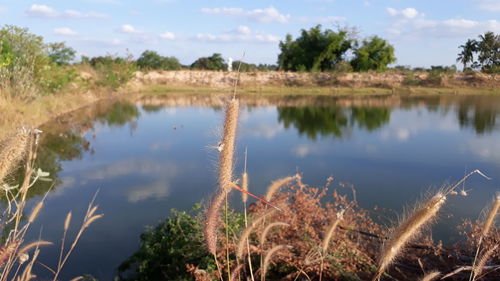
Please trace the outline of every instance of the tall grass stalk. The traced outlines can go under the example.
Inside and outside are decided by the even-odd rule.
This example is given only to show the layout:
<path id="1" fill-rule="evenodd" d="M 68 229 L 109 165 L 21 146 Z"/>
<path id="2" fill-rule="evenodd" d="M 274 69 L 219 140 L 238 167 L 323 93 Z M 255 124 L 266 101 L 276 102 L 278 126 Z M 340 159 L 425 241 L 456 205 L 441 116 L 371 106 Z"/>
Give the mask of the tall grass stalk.
<path id="1" fill-rule="evenodd" d="M 279 188 L 297 178 L 297 176 L 295 175 L 293 176 L 286 177 L 273 181 L 271 184 L 268 188 L 266 194 L 265 198 L 267 201 L 271 201 L 272 198 L 275 192 L 276 192 L 280 189 Z"/>
<path id="2" fill-rule="evenodd" d="M 419 234 L 425 225 L 430 223 L 436 216 L 438 212 L 446 200 L 446 196 L 441 192 L 439 192 L 422 204 L 416 207 L 414 211 L 404 219 L 402 221 L 382 247 L 378 262 L 378 268 L 376 273 L 372 280 L 377 280 L 403 251 L 405 246 L 415 237 Z"/>
<path id="3" fill-rule="evenodd" d="M 498 244 L 495 245 L 485 252 L 479 260 L 476 266 L 474 266 L 472 272 L 474 276 L 473 275 L 473 280 L 480 278 L 483 271 L 483 269 L 487 262 L 493 254 L 497 250 L 498 246 Z"/>
<path id="4" fill-rule="evenodd" d="M 253 232 L 254 228 L 258 226 L 267 216 L 271 216 L 276 210 L 275 209 L 271 209 L 271 210 L 265 212 L 256 218 L 248 225 L 240 236 L 239 242 L 237 246 L 237 250 L 236 254 L 237 258 L 241 260 L 242 259 L 244 255 L 244 251 L 246 243 L 245 241 L 249 238 L 250 234 Z"/>
<path id="5" fill-rule="evenodd" d="M 242 175 L 242 190 L 247 191 L 248 191 L 248 181 L 247 164 L 248 152 L 247 148 L 245 148 L 244 169 L 244 171 Z M 250 274 L 251 280 L 254 281 L 253 268 L 250 253 L 250 247 L 248 238 L 246 239 L 247 255 L 248 263 Z M 245 229 L 248 225 L 247 208 L 247 204 L 248 196 L 244 191 L 240 194 L 242 195 L 242 199 L 244 210 L 244 219 Z"/>
<path id="6" fill-rule="evenodd" d="M 424 276 L 423 277 L 421 280 L 422 281 L 430 281 L 434 280 L 439 277 L 441 273 L 437 271 L 433 271 L 429 273 L 428 273 Z"/>
<path id="7" fill-rule="evenodd" d="M 476 272 L 476 263 L 479 253 L 481 250 L 482 243 L 485 237 L 486 238 L 487 237 L 491 229 L 494 224 L 495 219 L 500 208 L 500 193 L 497 193 L 492 205 L 491 206 L 487 216 L 483 225 L 483 227 L 478 241 L 478 245 L 476 251 L 473 263 L 473 269 L 469 277 L 469 280 L 475 280 L 475 279 L 478 275 Z"/>
<path id="8" fill-rule="evenodd" d="M 233 162 L 236 133 L 237 124 L 239 109 L 239 103 L 237 99 L 232 99 L 226 104 L 225 117 L 223 128 L 223 137 L 219 147 L 220 152 L 219 161 L 219 187 L 208 209 L 204 229 L 204 235 L 208 251 L 215 256 L 217 251 L 217 234 L 220 209 L 227 195 L 231 190 L 231 186 L 233 167 Z"/>
<path id="9" fill-rule="evenodd" d="M 263 266 L 261 269 L 261 281 L 265 281 L 266 276 L 267 272 L 267 268 L 268 268 L 274 254 L 278 251 L 291 248 L 290 246 L 286 245 L 277 245 L 269 250 L 266 254 L 264 260 Z"/>

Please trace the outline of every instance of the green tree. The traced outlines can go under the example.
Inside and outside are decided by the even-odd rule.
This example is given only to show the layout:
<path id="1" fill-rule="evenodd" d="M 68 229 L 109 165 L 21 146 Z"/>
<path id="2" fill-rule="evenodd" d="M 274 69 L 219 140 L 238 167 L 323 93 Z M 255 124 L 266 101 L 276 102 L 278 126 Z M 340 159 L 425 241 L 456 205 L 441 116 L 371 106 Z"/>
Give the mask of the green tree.
<path id="1" fill-rule="evenodd" d="M 478 55 L 478 59 L 482 66 L 482 71 L 493 71 L 500 70 L 500 35 L 496 35 L 490 31 L 484 34 L 479 36 L 479 40 L 477 49 L 479 53 Z"/>
<path id="2" fill-rule="evenodd" d="M 181 65 L 176 57 L 164 57 L 160 55 L 155 51 L 149 50 L 145 50 L 137 60 L 136 63 L 140 68 L 144 69 L 167 70 L 177 70 L 181 69 Z"/>
<path id="3" fill-rule="evenodd" d="M 192 69 L 207 70 L 226 70 L 227 68 L 227 64 L 225 64 L 224 60 L 221 55 L 220 53 L 214 53 L 212 56 L 208 57 L 203 57 L 196 60 L 191 66 Z"/>
<path id="4" fill-rule="evenodd" d="M 463 45 L 458 46 L 463 50 L 458 54 L 457 61 L 463 64 L 463 69 L 465 70 L 466 69 L 468 64 L 473 64 L 474 62 L 474 53 L 477 51 L 478 45 L 477 41 L 470 39 Z"/>
<path id="5" fill-rule="evenodd" d="M 75 59 L 76 51 L 72 48 L 65 45 L 65 42 L 61 42 L 59 43 L 50 43 L 47 45 L 48 53 L 49 58 L 55 63 L 59 65 L 67 65 Z"/>
<path id="6" fill-rule="evenodd" d="M 365 71 L 372 70 L 381 71 L 386 69 L 388 65 L 396 61 L 394 53 L 394 47 L 385 40 L 377 36 L 374 36 L 370 38 L 363 40 L 362 45 L 354 50 L 354 54 L 355 56 L 351 63 L 355 71 Z"/>
<path id="7" fill-rule="evenodd" d="M 329 29 L 323 31 L 320 24 L 308 30 L 302 29 L 301 34 L 295 41 L 289 33 L 284 41 L 280 41 L 279 47 L 281 52 L 278 57 L 278 64 L 280 69 L 294 71 L 325 71 L 333 69 L 338 62 L 342 61 L 345 54 L 352 46 L 353 40 L 349 38 L 349 33 L 346 29 L 335 32 Z"/>

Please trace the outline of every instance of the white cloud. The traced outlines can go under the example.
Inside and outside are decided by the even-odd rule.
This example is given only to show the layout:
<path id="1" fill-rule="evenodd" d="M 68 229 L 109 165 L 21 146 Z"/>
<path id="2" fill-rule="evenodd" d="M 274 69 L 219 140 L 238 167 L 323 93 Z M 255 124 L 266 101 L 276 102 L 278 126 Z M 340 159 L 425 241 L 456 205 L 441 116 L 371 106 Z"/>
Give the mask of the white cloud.
<path id="1" fill-rule="evenodd" d="M 500 0 L 479 0 L 479 7 L 480 9 L 493 12 L 500 11 Z"/>
<path id="2" fill-rule="evenodd" d="M 468 142 L 467 147 L 470 152 L 484 160 L 495 162 L 500 162 L 500 142 L 493 138 L 478 138 Z"/>
<path id="3" fill-rule="evenodd" d="M 175 34 L 171 32 L 165 32 L 161 34 L 160 33 L 160 37 L 166 39 L 172 40 L 176 38 Z"/>
<path id="4" fill-rule="evenodd" d="M 324 24 L 330 23 L 334 23 L 345 22 L 347 19 L 345 17 L 337 16 L 329 16 L 325 17 L 301 17 L 300 16 L 299 21 L 307 23 Z"/>
<path id="5" fill-rule="evenodd" d="M 133 26 L 129 24 L 125 24 L 121 26 L 119 30 L 120 32 L 128 34 L 133 34 L 142 33 Z"/>
<path id="6" fill-rule="evenodd" d="M 83 19 L 104 19 L 108 17 L 104 14 L 96 13 L 95 12 L 83 13 L 79 11 L 73 10 L 66 10 L 63 15 L 68 18 Z"/>
<path id="7" fill-rule="evenodd" d="M 389 7 L 389 8 L 386 9 L 389 14 L 394 17 L 399 17 L 407 19 L 413 19 L 417 17 L 423 15 L 414 8 L 406 8 L 402 10 L 398 10 Z"/>
<path id="8" fill-rule="evenodd" d="M 286 15 L 279 12 L 276 8 L 272 7 L 267 8 L 263 9 L 245 10 L 241 8 L 229 8 L 223 7 L 221 8 L 202 8 L 200 12 L 207 14 L 217 15 L 238 16 L 242 16 L 249 20 L 262 23 L 286 23 L 289 21 L 290 15 Z"/>
<path id="9" fill-rule="evenodd" d="M 40 5 L 34 4 L 25 12 L 28 16 L 32 17 L 45 18 L 60 18 L 83 19 L 104 19 L 108 17 L 104 14 L 96 13 L 95 12 L 83 13 L 79 11 L 75 10 L 65 10 L 62 14 L 50 7 L 46 5 Z"/>
<path id="10" fill-rule="evenodd" d="M 170 192 L 170 188 L 168 184 L 168 179 L 164 179 L 145 185 L 140 185 L 130 188 L 127 195 L 128 202 L 135 203 L 144 200 L 152 198 L 156 199 L 160 199 L 168 196 Z"/>
<path id="11" fill-rule="evenodd" d="M 193 39 L 198 41 L 219 42 L 251 42 L 270 43 L 274 43 L 279 41 L 281 37 L 279 37 L 261 32 L 252 31 L 249 27 L 245 26 L 240 26 L 232 30 L 220 34 L 202 33 L 196 35 Z"/>
<path id="12" fill-rule="evenodd" d="M 71 36 L 75 36 L 79 33 L 67 27 L 61 27 L 63 28 L 58 28 L 54 29 L 54 34 L 60 35 Z"/>
<path id="13" fill-rule="evenodd" d="M 49 18 L 54 18 L 59 16 L 59 13 L 52 8 L 48 6 L 44 5 L 40 5 L 34 4 L 27 10 L 26 11 L 26 15 L 31 16 L 29 17 Z"/>

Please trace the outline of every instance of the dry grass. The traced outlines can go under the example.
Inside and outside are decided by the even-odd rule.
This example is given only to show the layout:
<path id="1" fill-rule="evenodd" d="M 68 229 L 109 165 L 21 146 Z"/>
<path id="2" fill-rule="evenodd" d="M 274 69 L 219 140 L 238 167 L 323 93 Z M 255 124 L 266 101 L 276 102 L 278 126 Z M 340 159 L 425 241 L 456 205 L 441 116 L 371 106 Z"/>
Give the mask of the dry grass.
<path id="1" fill-rule="evenodd" d="M 40 169 L 35 169 L 34 164 L 37 156 L 38 140 L 40 131 L 32 129 L 18 130 L 18 134 L 13 136 L 4 142 L 3 150 L 0 153 L 4 173 L 4 177 L 8 172 L 12 172 L 14 166 L 24 157 L 24 174 L 21 183 L 18 187 L 5 184 L 2 187 L 4 192 L 6 203 L 6 207 L 2 214 L 0 226 L 5 232 L 5 240 L 0 248 L 0 281 L 10 280 L 23 281 L 31 280 L 36 277 L 32 272 L 33 266 L 37 261 L 40 247 L 52 245 L 52 242 L 45 241 L 41 240 L 27 243 L 24 238 L 30 227 L 36 220 L 39 215 L 43 210 L 45 197 L 36 203 L 25 220 L 25 214 L 27 202 L 27 195 L 31 188 L 38 180 L 46 178 L 50 175 L 44 172 Z M 54 274 L 54 281 L 58 280 L 58 276 L 64 264 L 69 257 L 83 231 L 94 221 L 103 215 L 95 215 L 85 219 L 77 236 L 73 241 L 72 246 L 65 256 L 62 262 L 60 260 L 56 271 L 47 266 L 45 267 Z M 97 208 L 91 204 L 89 207 L 89 211 L 95 212 Z M 64 230 L 65 234 L 69 227 L 69 222 L 65 222 Z"/>
<path id="2" fill-rule="evenodd" d="M 398 227 L 394 231 L 393 233 L 383 246 L 379 257 L 377 273 L 372 280 L 378 279 L 403 250 L 406 245 L 414 238 L 420 234 L 425 225 L 431 223 L 436 216 L 438 212 L 446 201 L 446 196 L 440 192 L 438 193 L 422 204 L 416 207 L 414 211 L 401 221 Z"/>
<path id="3" fill-rule="evenodd" d="M 441 273 L 437 271 L 433 271 L 433 272 L 428 273 L 420 280 L 423 281 L 430 281 L 434 280 L 440 276 L 441 274 Z"/>

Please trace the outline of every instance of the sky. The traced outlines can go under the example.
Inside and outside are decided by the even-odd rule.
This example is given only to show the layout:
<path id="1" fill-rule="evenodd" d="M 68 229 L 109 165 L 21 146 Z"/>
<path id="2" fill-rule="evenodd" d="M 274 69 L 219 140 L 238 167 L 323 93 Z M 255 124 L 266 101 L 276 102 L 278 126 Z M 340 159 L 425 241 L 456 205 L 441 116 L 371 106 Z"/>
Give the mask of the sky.
<path id="1" fill-rule="evenodd" d="M 94 56 L 110 54 L 123 56 L 128 52 L 137 58 L 144 50 L 154 50 L 165 56 L 175 56 L 184 64 L 190 64 L 199 57 L 220 53 L 226 58 L 241 59 L 253 63 L 275 64 L 279 53 L 279 42 L 289 33 L 296 39 L 302 29 L 308 29 L 318 24 L 334 30 L 340 27 L 356 28 L 361 39 L 376 35 L 388 40 L 396 49 L 397 65 L 409 65 L 413 67 L 428 67 L 432 65 L 455 65 L 460 45 L 470 38 L 475 38 L 487 31 L 500 32 L 500 0 L 441 0 L 427 1 L 405 0 L 306 0 L 244 1 L 214 0 L 210 1 L 180 0 L 88 0 L 72 1 L 40 0 L 36 1 L 20 0 L 0 0 L 0 25 L 14 25 L 28 28 L 32 33 L 43 36 L 46 42 L 65 42 L 77 51 L 79 55 Z"/>

